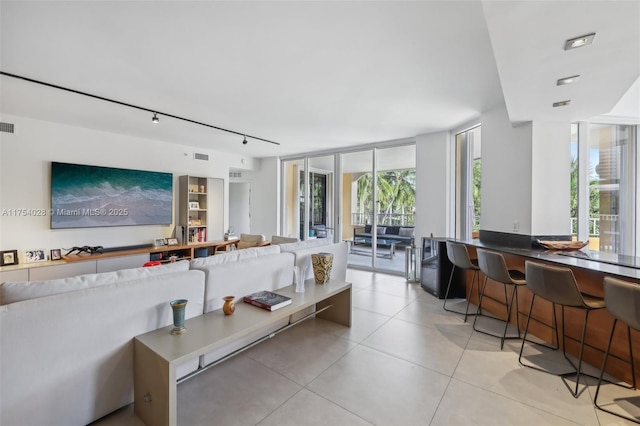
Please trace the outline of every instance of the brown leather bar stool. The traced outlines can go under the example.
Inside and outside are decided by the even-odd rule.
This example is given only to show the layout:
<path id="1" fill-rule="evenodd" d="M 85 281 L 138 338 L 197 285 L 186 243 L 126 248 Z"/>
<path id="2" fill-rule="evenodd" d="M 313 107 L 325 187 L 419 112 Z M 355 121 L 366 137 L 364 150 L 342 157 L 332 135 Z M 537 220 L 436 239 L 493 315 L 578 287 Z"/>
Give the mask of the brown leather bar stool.
<path id="1" fill-rule="evenodd" d="M 489 335 L 501 338 L 500 349 L 503 349 L 505 339 L 520 338 L 519 314 L 518 309 L 518 296 L 517 287 L 526 285 L 525 274 L 519 271 L 508 269 L 504 258 L 502 254 L 478 248 L 477 251 L 479 268 L 485 276 L 484 283 L 480 295 L 478 306 L 478 311 L 473 326 L 474 330 Z M 497 282 L 504 284 L 504 291 L 507 314 L 503 333 L 499 335 L 483 330 L 477 329 L 477 320 L 481 313 L 482 300 L 484 299 L 487 282 L 489 278 Z M 506 336 L 508 328 L 514 301 L 516 306 L 516 324 L 518 336 Z M 509 298 L 507 289 L 510 285 L 513 289 Z M 495 317 L 488 317 L 499 321 L 503 321 L 502 319 Z"/>
<path id="2" fill-rule="evenodd" d="M 471 259 L 465 244 L 450 241 L 446 241 L 447 255 L 451 263 L 454 265 L 451 272 L 449 281 L 446 290 L 444 299 L 443 308 L 445 311 L 452 312 L 464 315 L 464 322 L 466 322 L 469 314 L 470 298 L 467 298 L 467 303 L 465 312 L 460 312 L 446 307 L 447 302 L 455 270 L 456 267 L 464 271 L 471 270 L 473 271 L 471 286 L 469 295 L 471 295 L 475 286 L 478 293 L 478 299 L 480 295 L 479 282 L 479 268 L 476 259 Z"/>
<path id="3" fill-rule="evenodd" d="M 597 402 L 606 365 L 609 356 L 615 329 L 619 320 L 627 326 L 627 333 L 632 379 L 632 387 L 629 389 L 637 389 L 631 337 L 631 328 L 640 331 L 640 285 L 610 277 L 604 277 L 604 298 L 607 310 L 610 312 L 614 319 L 603 361 L 594 399 L 594 405 L 601 410 L 636 423 L 640 423 L 640 418 L 627 416 L 621 414 L 602 407 Z"/>
<path id="4" fill-rule="evenodd" d="M 585 375 L 582 371 L 582 363 L 585 338 L 589 314 L 592 310 L 606 308 L 604 299 L 587 295 L 581 292 L 571 269 L 563 267 L 552 266 L 530 261 L 525 261 L 526 285 L 533 294 L 532 297 L 519 356 L 519 363 L 524 366 L 548 373 L 553 374 L 549 371 L 536 366 L 523 363 L 523 351 L 530 322 L 534 302 L 536 297 L 540 297 L 552 303 L 553 307 L 553 317 L 557 340 L 557 321 L 555 313 L 555 306 L 560 304 L 562 319 L 562 345 L 563 355 L 575 371 L 561 374 L 556 374 L 564 379 L 568 375 L 576 375 L 576 384 L 575 391 L 564 381 L 574 397 L 578 398 L 578 391 L 580 375 Z M 585 310 L 585 317 L 582 332 L 577 366 L 569 359 L 566 353 L 565 324 L 565 307 L 570 307 Z"/>

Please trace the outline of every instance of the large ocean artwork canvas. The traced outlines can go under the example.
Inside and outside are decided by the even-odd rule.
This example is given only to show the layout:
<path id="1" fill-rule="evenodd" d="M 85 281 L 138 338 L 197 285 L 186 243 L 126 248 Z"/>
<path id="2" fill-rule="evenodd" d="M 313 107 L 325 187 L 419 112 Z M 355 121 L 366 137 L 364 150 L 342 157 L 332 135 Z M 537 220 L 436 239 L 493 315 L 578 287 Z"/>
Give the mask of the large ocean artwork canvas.
<path id="1" fill-rule="evenodd" d="M 168 225 L 172 223 L 173 189 L 173 175 L 169 173 L 53 162 L 51 162 L 51 229 L 143 225 Z"/>

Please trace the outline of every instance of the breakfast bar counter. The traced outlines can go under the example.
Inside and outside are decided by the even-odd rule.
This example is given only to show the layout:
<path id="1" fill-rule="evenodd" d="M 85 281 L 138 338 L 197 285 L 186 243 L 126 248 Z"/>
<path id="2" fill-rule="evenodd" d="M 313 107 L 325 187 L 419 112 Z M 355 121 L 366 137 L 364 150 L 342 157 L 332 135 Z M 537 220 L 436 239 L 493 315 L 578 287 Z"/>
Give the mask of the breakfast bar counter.
<path id="1" fill-rule="evenodd" d="M 573 251 L 553 251 L 544 249 L 512 247 L 475 240 L 456 240 L 466 245 L 472 258 L 476 258 L 476 249 L 481 248 L 502 253 L 509 269 L 525 270 L 525 261 L 539 262 L 547 265 L 570 268 L 573 273 L 582 292 L 599 297 L 604 297 L 603 282 L 605 276 L 610 276 L 640 285 L 640 258 L 628 256 L 620 256 L 610 253 L 591 252 L 587 250 Z M 600 370 L 614 317 L 605 309 L 593 311 L 590 316 L 586 334 L 584 361 Z M 607 363 L 607 372 L 613 376 L 631 383 L 631 369 L 629 363 L 629 349 L 626 327 L 619 323 L 615 333 L 610 357 Z M 530 332 L 551 344 L 553 337 L 553 317 L 552 304 L 537 297 L 533 309 Z M 575 356 L 578 354 L 580 335 L 585 314 L 577 309 L 567 308 L 565 321 L 567 352 Z M 491 297 L 484 298 L 482 309 L 502 318 L 506 316 L 504 297 L 504 287 L 489 279 L 485 293 Z M 518 309 L 513 309 L 509 322 L 516 323 L 516 315 L 519 315 L 521 329 L 523 330 L 531 301 L 531 292 L 523 286 L 519 291 Z M 640 362 L 640 334 L 632 330 L 631 334 L 635 363 Z M 466 292 L 472 303 L 477 303 L 477 296 Z M 471 272 L 467 277 L 467 289 L 470 288 Z M 637 380 L 640 376 L 636 371 Z"/>

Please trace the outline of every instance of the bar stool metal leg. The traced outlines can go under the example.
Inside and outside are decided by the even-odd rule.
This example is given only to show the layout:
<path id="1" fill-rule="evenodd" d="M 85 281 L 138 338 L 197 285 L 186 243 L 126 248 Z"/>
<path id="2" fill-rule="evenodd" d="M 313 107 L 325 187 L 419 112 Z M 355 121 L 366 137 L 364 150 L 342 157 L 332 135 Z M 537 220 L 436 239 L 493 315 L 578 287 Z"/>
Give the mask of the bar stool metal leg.
<path id="1" fill-rule="evenodd" d="M 463 271 L 473 270 L 472 281 L 469 296 L 473 293 L 474 286 L 476 286 L 479 295 L 479 269 L 477 263 L 471 260 L 466 246 L 465 244 L 452 241 L 446 241 L 447 253 L 448 258 L 452 265 L 453 265 L 445 294 L 443 305 L 443 309 L 446 311 L 464 315 L 464 322 L 466 322 L 469 315 L 474 315 L 469 313 L 470 297 L 467 298 L 467 305 L 465 311 L 461 312 L 448 308 L 447 307 L 447 302 L 456 269 L 457 268 Z M 466 295 L 466 287 L 465 289 L 465 297 Z"/>
<path id="2" fill-rule="evenodd" d="M 588 386 L 584 386 L 583 390 L 579 391 L 581 375 L 590 376 L 582 372 L 583 357 L 586 333 L 590 311 L 605 308 L 605 300 L 581 293 L 572 271 L 568 268 L 558 267 L 526 260 L 525 265 L 527 280 L 526 285 L 532 293 L 532 298 L 523 340 L 518 361 L 521 365 L 561 377 L 564 384 L 576 399 Z M 574 371 L 567 373 L 558 374 L 533 365 L 525 364 L 523 360 L 523 352 L 532 314 L 533 304 L 537 295 L 552 303 L 554 328 L 556 332 L 556 345 L 558 341 L 558 330 L 555 304 L 561 305 L 562 323 L 562 351 L 565 358 Z M 580 341 L 577 366 L 568 356 L 566 349 L 565 307 L 581 309 L 585 312 Z M 567 382 L 566 377 L 576 374 L 575 390 Z M 544 345 L 555 350 L 556 348 Z"/>
<path id="3" fill-rule="evenodd" d="M 552 303 L 552 313 L 554 333 L 553 334 L 555 337 L 555 347 L 544 343 L 527 340 L 527 336 L 531 318 L 531 315 L 536 295 L 532 293 L 532 296 L 526 323 L 524 330 L 523 339 L 520 351 L 518 360 L 520 365 L 534 369 L 547 372 L 545 370 L 541 369 L 532 365 L 528 365 L 523 362 L 522 357 L 525 343 L 530 343 L 541 346 L 545 347 L 552 350 L 559 350 L 559 342 L 557 322 L 556 308 L 555 303 Z"/>
<path id="4" fill-rule="evenodd" d="M 598 404 L 598 399 L 606 365 L 609 356 L 613 338 L 618 319 L 614 318 L 603 361 L 594 398 L 594 405 L 601 410 L 621 418 L 640 424 L 640 419 L 623 415 L 608 409 Z M 629 389 L 637 389 L 634 360 L 633 355 L 631 336 L 631 327 L 627 326 L 627 333 L 629 348 L 630 360 L 632 376 L 632 387 L 627 387 L 614 383 L 615 385 L 625 387 Z"/>
<path id="5" fill-rule="evenodd" d="M 585 317 L 581 336 L 578 360 L 578 365 L 576 366 L 566 354 L 565 323 L 564 306 L 562 306 L 562 324 L 563 346 L 563 354 L 565 358 L 572 366 L 575 370 L 575 372 L 566 373 L 561 375 L 566 386 L 571 392 L 573 396 L 577 398 L 579 395 L 578 391 L 580 376 L 586 374 L 582 372 L 582 365 L 585 339 L 588 319 L 590 310 L 585 310 Z M 574 391 L 565 380 L 566 376 L 572 375 L 576 373 L 576 386 Z M 595 376 L 586 375 L 593 378 Z"/>
<path id="6" fill-rule="evenodd" d="M 444 299 L 443 308 L 446 311 L 464 315 L 464 322 L 466 322 L 469 315 L 470 297 L 467 300 L 465 312 L 460 312 L 446 307 L 447 302 L 456 266 L 454 265 L 451 272 Z M 476 286 L 476 281 L 479 281 L 479 277 L 478 270 L 474 269 L 473 271 L 472 280 L 470 291 L 470 296 L 473 292 L 474 286 L 475 286 L 479 296 L 480 293 L 479 288 L 479 282 Z M 475 313 L 470 315 L 476 315 Z"/>
<path id="7" fill-rule="evenodd" d="M 522 336 L 520 334 L 519 319 L 516 318 L 517 336 L 507 336 L 508 327 L 514 301 L 515 301 L 517 307 L 517 286 L 513 284 L 513 290 L 510 298 L 508 297 L 507 284 L 504 285 L 505 301 L 506 303 L 507 315 L 504 328 L 503 333 L 499 335 L 477 328 L 477 320 L 479 316 L 482 316 L 481 311 L 482 302 L 486 288 L 488 277 L 485 277 L 484 283 L 480 293 L 477 311 L 476 314 L 473 325 L 473 329 L 478 332 L 491 336 L 500 338 L 500 349 L 502 350 L 504 346 L 504 341 L 507 339 L 518 339 Z M 485 317 L 499 321 L 503 321 L 502 319 L 495 317 L 487 316 Z"/>

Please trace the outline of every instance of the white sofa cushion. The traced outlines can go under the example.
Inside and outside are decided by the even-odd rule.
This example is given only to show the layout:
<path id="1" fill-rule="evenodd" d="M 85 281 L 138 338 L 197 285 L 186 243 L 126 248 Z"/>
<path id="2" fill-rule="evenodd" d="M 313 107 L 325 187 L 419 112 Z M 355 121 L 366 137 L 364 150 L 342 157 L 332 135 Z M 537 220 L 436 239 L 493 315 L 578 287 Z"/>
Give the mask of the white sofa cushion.
<path id="1" fill-rule="evenodd" d="M 268 255 L 280 253 L 280 247 L 276 245 L 274 246 L 256 247 L 233 251 L 206 257 L 191 259 L 191 268 L 202 269 L 211 266 L 219 265 L 231 262 L 235 262 L 258 257 Z"/>
<path id="2" fill-rule="evenodd" d="M 329 244 L 313 247 L 307 247 L 293 248 L 293 244 L 280 245 L 282 252 L 292 252 L 295 256 L 295 266 L 306 267 L 305 279 L 313 277 L 313 273 L 311 263 L 311 254 L 320 253 L 331 253 L 334 255 L 330 280 L 346 281 L 346 275 L 348 251 L 348 247 L 346 241 L 341 243 Z M 284 246 L 292 246 L 291 250 Z"/>
<path id="3" fill-rule="evenodd" d="M 281 244 L 279 245 L 281 252 L 291 252 L 295 250 L 328 245 L 333 243 L 330 239 L 326 238 L 318 238 L 314 239 L 285 244 Z"/>
<path id="4" fill-rule="evenodd" d="M 271 290 L 293 284 L 293 262 L 294 258 L 291 253 L 276 253 L 242 260 L 235 262 L 227 262 L 220 264 L 192 265 L 194 269 L 202 270 L 205 274 L 205 300 L 204 313 L 222 308 L 223 302 L 222 297 L 232 295 L 237 298 L 261 290 Z"/>
<path id="5" fill-rule="evenodd" d="M 221 308 L 224 302 L 221 297 L 230 295 L 235 296 L 235 303 L 243 303 L 242 298 L 246 295 L 262 290 L 273 290 L 291 285 L 293 281 L 293 269 L 294 257 L 292 253 L 277 253 L 243 260 L 236 262 L 228 262 L 221 264 L 203 266 L 199 267 L 205 272 L 205 312 L 213 311 Z M 205 366 L 254 341 L 287 324 L 286 318 L 282 323 L 258 330 L 253 334 L 237 341 L 231 342 L 224 347 L 202 356 L 201 365 Z"/>
<path id="6" fill-rule="evenodd" d="M 142 278 L 185 271 L 189 270 L 189 261 L 181 261 L 152 267 L 144 267 L 94 274 L 89 274 L 55 280 L 41 281 L 13 282 L 5 282 L 0 285 L 0 300 L 3 305 L 25 300 L 73 291 L 101 286 L 116 283 L 130 281 Z"/>
<path id="7" fill-rule="evenodd" d="M 0 306 L 0 320 L 2 327 L 0 338 L 0 395 L 0 425 L 85 425 L 133 401 L 133 336 L 172 324 L 172 313 L 168 301 L 181 298 L 188 299 L 186 318 L 194 317 L 203 313 L 204 278 L 202 271 L 188 271 L 166 274 L 23 301 Z"/>

